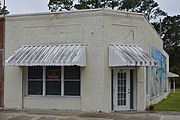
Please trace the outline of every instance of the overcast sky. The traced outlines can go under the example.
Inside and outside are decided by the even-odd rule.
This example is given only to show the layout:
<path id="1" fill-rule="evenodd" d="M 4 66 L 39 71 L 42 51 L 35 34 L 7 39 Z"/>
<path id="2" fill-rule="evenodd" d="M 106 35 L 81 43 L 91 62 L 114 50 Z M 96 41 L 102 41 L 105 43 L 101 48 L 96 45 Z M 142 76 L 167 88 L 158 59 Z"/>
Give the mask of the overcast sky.
<path id="1" fill-rule="evenodd" d="M 47 4 L 48 4 L 49 0 L 6 0 L 6 4 L 7 8 L 10 12 L 10 14 L 15 14 L 26 13 L 43 12 L 49 12 Z M 168 15 L 175 15 L 179 14 L 180 16 L 180 0 L 154 0 L 158 2 L 161 9 L 168 13 Z M 1 0 L 2 2 L 3 4 L 3 0 Z"/>

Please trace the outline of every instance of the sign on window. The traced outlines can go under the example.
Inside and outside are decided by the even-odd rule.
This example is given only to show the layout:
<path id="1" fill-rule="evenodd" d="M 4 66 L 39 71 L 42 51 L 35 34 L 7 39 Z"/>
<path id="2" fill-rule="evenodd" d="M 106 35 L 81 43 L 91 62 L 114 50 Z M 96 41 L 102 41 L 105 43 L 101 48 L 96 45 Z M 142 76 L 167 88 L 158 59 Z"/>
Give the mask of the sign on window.
<path id="1" fill-rule="evenodd" d="M 58 70 L 47 70 L 47 79 L 60 79 L 60 70 L 56 69 Z"/>

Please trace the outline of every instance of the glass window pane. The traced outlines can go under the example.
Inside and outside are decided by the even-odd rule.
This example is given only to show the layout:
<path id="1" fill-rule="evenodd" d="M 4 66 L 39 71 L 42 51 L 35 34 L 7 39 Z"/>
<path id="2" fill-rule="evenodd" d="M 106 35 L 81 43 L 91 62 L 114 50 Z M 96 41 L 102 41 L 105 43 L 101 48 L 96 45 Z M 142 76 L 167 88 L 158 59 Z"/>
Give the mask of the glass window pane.
<path id="1" fill-rule="evenodd" d="M 28 84 L 28 94 L 31 95 L 42 95 L 43 87 L 43 82 L 41 81 L 29 81 Z"/>
<path id="2" fill-rule="evenodd" d="M 79 96 L 80 96 L 80 81 L 65 81 L 64 84 L 65 84 L 64 88 L 65 86 L 64 94 L 66 95 Z"/>
<path id="3" fill-rule="evenodd" d="M 53 67 L 46 67 L 46 79 L 53 80 L 57 80 L 61 79 L 61 67 L 51 66 Z"/>
<path id="4" fill-rule="evenodd" d="M 67 66 L 69 67 L 64 67 L 64 78 L 67 79 L 80 79 L 80 67 L 76 66 Z"/>
<path id="5" fill-rule="evenodd" d="M 123 100 L 123 105 L 126 105 L 126 100 Z"/>
<path id="6" fill-rule="evenodd" d="M 121 105 L 121 100 L 118 100 L 118 106 Z"/>
<path id="7" fill-rule="evenodd" d="M 37 66 L 39 67 L 35 66 L 33 67 L 28 67 L 28 79 L 42 79 L 43 77 L 43 67 Z"/>
<path id="8" fill-rule="evenodd" d="M 46 81 L 46 95 L 61 95 L 61 81 Z"/>

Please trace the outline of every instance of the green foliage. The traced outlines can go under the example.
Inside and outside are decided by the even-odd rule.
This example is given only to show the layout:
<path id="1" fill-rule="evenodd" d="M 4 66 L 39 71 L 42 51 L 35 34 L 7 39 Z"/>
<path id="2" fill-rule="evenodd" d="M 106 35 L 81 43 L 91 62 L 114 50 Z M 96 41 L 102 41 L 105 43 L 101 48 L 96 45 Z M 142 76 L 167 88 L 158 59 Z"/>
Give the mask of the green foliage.
<path id="1" fill-rule="evenodd" d="M 166 16 L 167 14 L 159 8 L 159 7 L 158 3 L 153 0 L 122 0 L 120 5 L 118 9 L 123 10 L 134 12 L 144 13 L 148 19 L 148 20 L 155 19 L 160 16 Z"/>
<path id="2" fill-rule="evenodd" d="M 180 15 L 176 15 L 178 16 L 172 16 L 174 17 L 168 16 L 165 18 L 164 19 L 162 23 L 162 27 L 163 25 L 162 30 L 163 36 L 164 46 L 168 53 L 172 52 L 171 51 L 171 50 L 175 50 L 178 45 L 180 42 L 180 26 L 179 28 L 180 24 Z"/>
<path id="3" fill-rule="evenodd" d="M 169 53 L 170 57 L 170 71 L 174 71 L 172 72 L 179 74 L 180 76 L 180 62 L 179 64 L 180 58 L 180 53 L 179 55 L 180 51 L 180 46 L 176 46 L 172 51 L 170 55 Z M 180 88 L 180 78 L 176 78 L 176 87 Z"/>
<path id="4" fill-rule="evenodd" d="M 48 3 L 49 8 L 52 12 L 66 10 L 70 10 L 74 8 L 77 9 L 88 9 L 105 8 L 112 9 L 123 10 L 133 12 L 138 12 L 143 13 L 146 15 L 149 20 L 154 19 L 155 19 L 160 16 L 165 16 L 166 14 L 165 12 L 160 9 L 158 3 L 153 0 L 79 0 L 77 4 L 73 5 L 74 0 L 50 0 L 49 5 Z"/>
<path id="5" fill-rule="evenodd" d="M 174 92 L 171 92 L 169 96 L 168 95 L 167 99 L 165 99 L 159 103 L 155 105 L 155 109 L 161 111 L 180 111 L 180 101 L 179 103 L 180 99 L 180 89 L 176 89 L 176 90 L 175 94 Z"/>
<path id="6" fill-rule="evenodd" d="M 6 8 L 6 6 L 2 7 L 2 4 L 0 0 L 0 15 L 7 14 L 9 14 L 9 12 Z"/>
<path id="7" fill-rule="evenodd" d="M 117 6 L 119 5 L 120 1 L 121 0 L 80 0 L 78 4 L 75 4 L 74 8 L 79 9 L 88 9 L 103 8 L 108 8 L 113 9 Z"/>
<path id="8" fill-rule="evenodd" d="M 75 4 L 75 6 L 73 6 L 77 9 L 90 9 L 90 7 L 88 2 L 85 2 L 82 0 L 80 2 L 80 4 Z"/>
<path id="9" fill-rule="evenodd" d="M 179 65 L 180 57 L 180 53 L 179 55 L 180 51 L 180 15 L 176 15 L 178 16 L 168 16 L 164 18 L 161 24 L 162 24 L 162 34 L 163 44 L 165 51 L 169 54 L 170 66 L 170 71 L 174 72 L 178 74 L 180 74 L 180 63 Z M 152 23 L 157 31 L 158 32 L 160 32 L 160 23 Z M 177 82 L 178 84 L 176 85 L 180 85 L 180 78 L 177 78 Z"/>
<path id="10" fill-rule="evenodd" d="M 162 36 L 164 48 L 166 51 L 170 56 L 170 66 L 179 65 L 178 63 L 180 60 L 180 55 L 177 53 L 180 53 L 180 45 L 179 47 L 180 43 L 180 15 L 176 15 L 178 16 L 168 16 L 164 18 L 161 24 L 162 24 Z M 156 32 L 160 32 L 160 23 L 152 23 L 155 28 L 158 31 Z"/>
<path id="11" fill-rule="evenodd" d="M 73 1 L 75 0 L 50 0 L 49 4 L 48 5 L 50 11 L 53 12 L 67 10 L 71 10 L 73 7 Z"/>
<path id="12" fill-rule="evenodd" d="M 138 11 L 139 7 L 141 4 L 143 0 L 122 0 L 120 3 L 120 5 L 118 9 L 120 10 L 133 11 L 131 12 Z"/>
<path id="13" fill-rule="evenodd" d="M 77 4 L 73 5 L 74 0 L 50 0 L 49 5 L 48 3 L 49 10 L 53 11 L 51 12 L 66 10 L 70 10 L 74 8 L 77 9 L 89 9 L 104 8 L 115 9 L 119 10 L 123 10 L 133 12 L 137 12 L 144 13 L 147 17 L 149 20 L 154 19 L 155 19 L 160 16 L 165 16 L 166 14 L 165 12 L 160 9 L 158 3 L 153 0 L 79 0 Z"/>
<path id="14" fill-rule="evenodd" d="M 99 0 L 86 0 L 88 1 L 84 0 L 80 0 L 79 3 L 81 4 L 75 4 L 74 8 L 75 7 L 77 9 L 88 9 L 101 8 L 101 4 Z"/>

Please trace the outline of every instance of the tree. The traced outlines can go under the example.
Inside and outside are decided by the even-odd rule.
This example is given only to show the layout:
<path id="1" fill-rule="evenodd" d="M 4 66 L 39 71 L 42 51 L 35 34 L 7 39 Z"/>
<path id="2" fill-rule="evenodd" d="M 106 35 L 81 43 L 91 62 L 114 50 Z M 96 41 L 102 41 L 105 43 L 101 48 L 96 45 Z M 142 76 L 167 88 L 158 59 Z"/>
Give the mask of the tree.
<path id="1" fill-rule="evenodd" d="M 168 14 L 166 13 L 160 9 L 158 3 L 153 0 L 143 0 L 142 2 L 142 6 L 141 4 L 139 11 L 136 12 L 141 12 L 145 14 L 149 20 L 151 19 L 155 19 L 160 16 L 165 16 Z"/>
<path id="2" fill-rule="evenodd" d="M 61 11 L 66 10 L 71 10 L 73 7 L 73 1 L 75 0 L 50 0 L 48 5 L 49 9 L 50 11 L 51 9 L 51 12 Z"/>
<path id="3" fill-rule="evenodd" d="M 165 16 L 168 14 L 164 12 L 164 11 L 160 9 L 158 3 L 153 0 L 122 0 L 120 5 L 118 9 L 123 10 L 134 12 L 144 13 L 148 19 L 148 20 L 155 19 L 160 16 Z"/>
<path id="4" fill-rule="evenodd" d="M 7 14 L 9 14 L 9 12 L 6 8 L 6 6 L 2 7 L 2 4 L 0 0 L 0 15 Z"/>
<path id="5" fill-rule="evenodd" d="M 79 4 L 76 4 L 74 7 L 77 9 L 87 9 L 102 8 L 106 8 L 115 9 L 115 8 L 119 10 L 123 10 L 127 11 L 134 12 L 144 13 L 148 19 L 148 20 L 155 19 L 160 16 L 165 16 L 167 15 L 164 11 L 160 9 L 158 3 L 153 0 L 80 0 Z"/>
<path id="6" fill-rule="evenodd" d="M 88 9 L 103 8 L 108 8 L 113 9 L 117 6 L 119 5 L 120 0 L 80 0 L 78 4 L 75 4 L 74 8 L 75 7 L 77 9 Z"/>
<path id="7" fill-rule="evenodd" d="M 162 31 L 162 36 L 161 36 L 163 40 L 164 49 L 170 54 L 180 43 L 180 26 L 179 28 L 180 24 L 180 15 L 176 15 L 178 16 L 168 16 L 164 18 L 161 24 L 162 24 L 162 28 L 161 33 Z M 159 23 L 155 22 L 157 23 L 152 23 L 155 28 L 157 31 L 158 32 L 160 33 L 160 23 Z"/>
<path id="8" fill-rule="evenodd" d="M 75 4 L 74 8 L 75 7 L 77 9 L 88 9 L 101 8 L 102 6 L 100 1 L 98 0 L 80 0 L 79 3 L 80 4 Z"/>
<path id="9" fill-rule="evenodd" d="M 163 24 L 161 25 L 162 31 L 161 29 L 162 33 L 161 39 L 162 38 L 163 40 L 163 44 L 165 51 L 169 54 L 170 66 L 170 70 L 176 73 L 180 73 L 180 63 L 179 65 L 180 57 L 180 53 L 179 55 L 180 51 L 180 15 L 176 15 L 178 16 L 168 16 L 163 19 L 162 23 L 153 23 L 154 26 L 157 31 L 160 32 L 160 24 Z"/>
<path id="10" fill-rule="evenodd" d="M 49 5 L 48 3 L 49 8 L 52 12 L 66 10 L 70 10 L 74 7 L 76 9 L 89 9 L 104 8 L 115 9 L 128 11 L 133 12 L 138 12 L 143 13 L 147 16 L 148 20 L 155 19 L 160 16 L 166 16 L 166 13 L 160 9 L 158 3 L 153 0 L 79 0 L 78 3 L 73 6 L 73 0 L 50 0 Z"/>
<path id="11" fill-rule="evenodd" d="M 120 5 L 118 9 L 120 10 L 133 11 L 131 12 L 137 11 L 137 9 L 141 4 L 142 0 L 122 0 L 120 3 Z"/>

